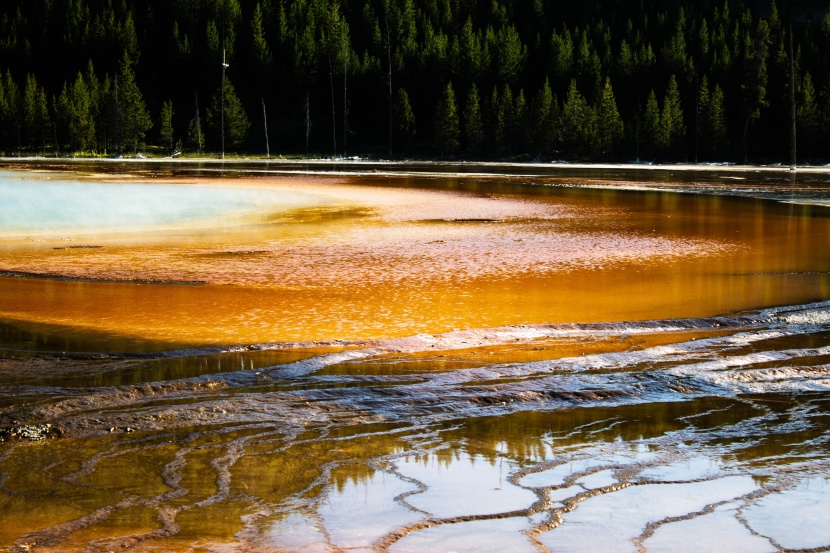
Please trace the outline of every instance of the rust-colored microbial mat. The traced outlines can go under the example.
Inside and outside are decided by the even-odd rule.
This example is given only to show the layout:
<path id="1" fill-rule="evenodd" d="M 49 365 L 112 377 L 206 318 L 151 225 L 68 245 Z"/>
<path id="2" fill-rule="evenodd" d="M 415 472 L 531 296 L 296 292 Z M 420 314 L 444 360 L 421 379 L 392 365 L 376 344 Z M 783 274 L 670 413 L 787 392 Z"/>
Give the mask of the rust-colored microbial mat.
<path id="1" fill-rule="evenodd" d="M 293 166 L 146 165 L 96 164 L 61 167 L 44 163 L 0 174 L 0 551 L 78 552 L 509 551 L 825 551 L 830 545 L 825 517 L 830 507 L 830 404 L 830 211 L 822 204 L 821 174 L 812 172 L 807 187 L 768 186 L 736 171 L 696 173 L 688 186 L 667 174 L 602 170 L 520 177 L 521 166 L 497 175 L 413 174 L 303 173 Z"/>

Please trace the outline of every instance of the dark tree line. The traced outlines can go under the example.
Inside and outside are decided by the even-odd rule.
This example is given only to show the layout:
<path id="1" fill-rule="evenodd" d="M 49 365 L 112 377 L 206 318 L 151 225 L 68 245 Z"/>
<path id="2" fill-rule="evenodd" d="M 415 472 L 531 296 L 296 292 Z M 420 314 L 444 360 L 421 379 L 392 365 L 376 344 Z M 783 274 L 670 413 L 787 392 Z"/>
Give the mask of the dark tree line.
<path id="1" fill-rule="evenodd" d="M 795 80 L 800 161 L 827 158 L 830 141 L 830 16 L 827 2 L 784 0 L 705 1 L 633 0 L 564 3 L 553 0 L 195 0 L 5 0 L 0 7 L 0 152 L 66 152 L 129 153 L 151 144 L 167 150 L 219 151 L 223 144 L 228 151 L 265 153 L 265 110 L 272 149 L 291 153 L 514 157 L 560 159 L 692 161 L 696 160 L 783 161 L 789 154 L 791 76 Z M 228 65 L 222 82 L 223 52 Z M 790 38 L 794 46 L 791 73 Z"/>

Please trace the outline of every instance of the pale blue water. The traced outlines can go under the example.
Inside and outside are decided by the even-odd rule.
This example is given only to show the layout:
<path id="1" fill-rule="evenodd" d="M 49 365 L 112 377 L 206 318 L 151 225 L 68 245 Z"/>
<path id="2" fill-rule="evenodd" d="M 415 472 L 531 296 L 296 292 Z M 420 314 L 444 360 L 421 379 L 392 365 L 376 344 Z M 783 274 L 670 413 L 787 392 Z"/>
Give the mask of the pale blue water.
<path id="1" fill-rule="evenodd" d="M 139 183 L 105 183 L 49 178 L 43 175 L 6 171 L 0 171 L 0 233 L 18 233 L 66 230 L 116 229 L 152 226 L 185 225 L 200 221 L 215 221 L 249 217 L 254 214 L 279 212 L 323 203 L 322 199 L 314 195 L 280 190 L 207 186 L 189 186 Z"/>

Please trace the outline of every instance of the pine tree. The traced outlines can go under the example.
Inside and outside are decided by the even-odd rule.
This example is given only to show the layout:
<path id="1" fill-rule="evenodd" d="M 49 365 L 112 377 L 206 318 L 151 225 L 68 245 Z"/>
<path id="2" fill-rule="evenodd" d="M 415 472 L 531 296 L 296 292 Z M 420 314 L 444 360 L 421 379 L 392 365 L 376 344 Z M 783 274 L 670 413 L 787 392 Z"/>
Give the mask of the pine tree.
<path id="1" fill-rule="evenodd" d="M 576 76 L 578 87 L 582 90 L 589 91 L 588 96 L 593 99 L 597 98 L 601 91 L 601 63 L 599 57 L 590 40 L 587 29 L 581 33 L 575 53 Z"/>
<path id="2" fill-rule="evenodd" d="M 52 104 L 55 122 L 55 146 L 56 150 L 63 149 L 67 139 L 70 113 L 71 109 L 70 105 L 68 85 L 65 81 L 59 95 L 53 98 Z M 70 149 L 74 149 L 74 145 L 70 145 Z"/>
<path id="3" fill-rule="evenodd" d="M 68 134 L 70 149 L 74 151 L 84 151 L 94 144 L 94 124 L 91 114 L 90 98 L 88 88 L 80 72 L 72 84 L 65 83 L 58 100 L 58 109 L 64 130 Z"/>
<path id="4" fill-rule="evenodd" d="M 93 97 L 86 82 L 79 72 L 76 80 L 73 85 L 71 91 L 71 98 L 74 108 L 74 132 L 77 138 L 77 149 L 82 151 L 90 148 L 94 148 L 95 142 L 95 134 L 93 114 Z"/>
<path id="5" fill-rule="evenodd" d="M 561 149 L 563 141 L 562 124 L 562 114 L 561 105 L 558 95 L 554 94 L 551 106 L 551 110 L 549 118 L 548 130 L 550 134 L 551 146 L 551 152 Z"/>
<path id="6" fill-rule="evenodd" d="M 522 68 L 524 62 L 527 57 L 527 48 L 523 45 L 520 37 L 514 26 L 510 25 L 493 34 L 488 32 L 489 51 L 493 53 L 493 61 L 496 78 L 502 83 L 511 83 L 516 81 Z"/>
<path id="7" fill-rule="evenodd" d="M 474 152 L 479 150 L 483 144 L 484 138 L 484 130 L 480 106 L 480 100 L 478 90 L 474 82 L 468 92 L 467 100 L 463 114 L 464 118 L 464 136 L 467 151 Z"/>
<path id="8" fill-rule="evenodd" d="M 448 82 L 442 92 L 437 105 L 435 119 L 435 138 L 443 154 L 446 155 L 455 153 L 459 147 L 459 123 L 454 90 L 451 83 Z"/>
<path id="9" fill-rule="evenodd" d="M 260 68 L 264 69 L 271 65 L 272 55 L 265 38 L 264 27 L 263 25 L 264 21 L 262 10 L 261 3 L 257 2 L 255 6 L 253 14 L 251 18 L 251 43 L 254 57 Z"/>
<path id="10" fill-rule="evenodd" d="M 527 111 L 527 104 L 524 92 L 521 88 L 515 100 L 511 128 L 511 143 L 518 151 L 526 151 L 530 143 L 530 133 L 528 132 Z"/>
<path id="11" fill-rule="evenodd" d="M 212 19 L 207 22 L 204 35 L 207 46 L 207 53 L 210 58 L 217 58 L 221 53 L 221 42 L 218 29 L 215 21 Z"/>
<path id="12" fill-rule="evenodd" d="M 712 58 L 712 65 L 719 75 L 725 76 L 729 74 L 735 61 L 736 52 L 734 52 L 729 43 L 729 35 L 732 24 L 729 13 L 729 7 L 728 0 L 724 0 L 722 11 L 715 8 L 711 35 L 712 39 L 710 54 Z"/>
<path id="13" fill-rule="evenodd" d="M 469 80 L 477 79 L 489 66 L 489 59 L 485 58 L 481 34 L 475 32 L 471 16 L 469 16 L 461 30 L 458 38 L 459 52 L 459 66 L 456 72 L 461 76 Z"/>
<path id="14" fill-rule="evenodd" d="M 47 97 L 45 90 L 39 87 L 36 100 L 36 123 L 37 135 L 39 139 L 42 150 L 45 154 L 48 135 L 51 127 L 51 121 Z"/>
<path id="15" fill-rule="evenodd" d="M 611 83 L 610 78 L 606 76 L 602 98 L 597 110 L 597 132 L 596 149 L 597 153 L 603 156 L 607 156 L 613 152 L 623 137 L 624 127 L 623 122 L 619 114 Z"/>
<path id="16" fill-rule="evenodd" d="M 533 141 L 539 153 L 549 153 L 553 148 L 552 132 L 554 127 L 554 123 L 551 118 L 553 99 L 551 90 L 548 79 L 546 78 L 542 87 L 533 102 L 533 116 L 532 120 L 533 126 Z"/>
<path id="17" fill-rule="evenodd" d="M 101 133 L 97 126 L 101 116 L 101 112 L 104 107 L 102 100 L 102 85 L 97 76 L 94 70 L 92 60 L 89 60 L 84 78 L 88 91 L 90 106 L 90 114 L 95 130 L 95 134 L 94 141 L 96 149 L 100 148 L 103 151 L 106 147 L 104 141 L 98 139 Z"/>
<path id="18" fill-rule="evenodd" d="M 708 83 L 708 77 L 704 74 L 698 87 L 697 96 L 697 121 L 695 131 L 696 149 L 701 140 L 708 144 L 707 136 L 706 121 L 706 117 L 710 110 L 711 96 Z"/>
<path id="19" fill-rule="evenodd" d="M 484 111 L 485 117 L 485 138 L 490 149 L 496 148 L 498 128 L 504 124 L 499 120 L 500 104 L 500 99 L 498 89 L 495 85 L 490 95 L 485 101 Z M 830 115 L 830 110 L 827 111 Z"/>
<path id="20" fill-rule="evenodd" d="M 39 148 L 45 152 L 47 134 L 50 123 L 50 118 L 47 97 L 44 89 L 38 85 L 37 80 L 33 74 L 28 74 L 22 98 L 21 113 L 23 146 L 29 148 Z"/>
<path id="21" fill-rule="evenodd" d="M 709 26 L 706 18 L 702 18 L 698 27 L 697 48 L 697 59 L 705 68 L 710 62 L 710 37 Z"/>
<path id="22" fill-rule="evenodd" d="M 590 149 L 596 137 L 596 114 L 583 95 L 579 92 L 575 79 L 572 79 L 563 106 L 561 115 L 563 140 L 567 148 L 577 155 L 584 155 Z"/>
<path id="23" fill-rule="evenodd" d="M 194 98 L 195 102 L 194 109 L 194 115 L 191 119 L 188 126 L 188 131 L 187 144 L 199 154 L 201 154 L 205 141 L 204 133 L 202 127 L 198 101 L 198 97 L 194 90 Z"/>
<path id="24" fill-rule="evenodd" d="M 401 88 L 396 93 L 394 103 L 394 114 L 393 119 L 395 123 L 397 134 L 397 143 L 407 145 L 415 135 L 416 131 L 416 126 L 415 117 L 410 104 L 409 97 L 405 89 Z"/>
<path id="25" fill-rule="evenodd" d="M 23 143 L 25 147 L 30 148 L 34 146 L 38 137 L 38 117 L 39 115 L 38 110 L 39 88 L 35 76 L 30 73 L 27 77 L 22 99 L 22 107 L 21 111 Z"/>
<path id="26" fill-rule="evenodd" d="M 301 92 L 305 122 L 305 139 L 306 150 L 308 154 L 311 132 L 311 89 L 316 77 L 323 43 L 319 39 L 319 24 L 322 19 L 314 3 L 303 1 L 298 1 L 291 4 L 288 15 L 289 23 L 288 30 L 289 38 L 292 43 L 292 62 L 295 80 Z M 391 111 L 392 91 L 390 87 L 389 94 L 389 107 Z M 365 4 L 365 8 L 370 8 L 369 4 Z"/>
<path id="27" fill-rule="evenodd" d="M 128 54 L 132 64 L 137 64 L 140 56 L 137 33 L 133 16 L 131 12 L 129 12 L 120 27 L 118 35 L 122 49 Z"/>
<path id="28" fill-rule="evenodd" d="M 550 71 L 554 83 L 559 82 L 566 82 L 573 76 L 574 54 L 574 47 L 572 37 L 566 26 L 561 35 L 554 31 L 551 37 L 550 46 L 550 53 L 549 57 L 551 61 Z"/>
<path id="29" fill-rule="evenodd" d="M 630 78 L 635 74 L 636 68 L 636 59 L 627 41 L 623 39 L 620 44 L 617 57 L 617 67 L 620 75 L 626 78 Z"/>
<path id="30" fill-rule="evenodd" d="M 726 125 L 724 113 L 724 101 L 723 92 L 718 84 L 710 94 L 707 77 L 704 75 L 699 88 L 699 122 L 698 135 L 704 146 L 704 151 L 710 154 L 714 154 L 725 140 L 726 136 Z"/>
<path id="31" fill-rule="evenodd" d="M 408 58 L 418 55 L 417 32 L 417 20 L 419 15 L 415 6 L 414 0 L 401 0 L 400 4 L 395 11 L 394 17 L 395 21 L 394 25 L 397 37 L 396 41 L 403 55 Z"/>
<path id="32" fill-rule="evenodd" d="M 5 86 L 1 77 L 0 79 L 0 152 L 6 145 L 6 135 L 8 127 L 7 122 L 8 101 L 6 95 Z"/>
<path id="33" fill-rule="evenodd" d="M 242 18 L 241 11 L 241 7 L 238 0 L 216 0 L 207 3 L 208 16 L 211 17 L 217 30 L 219 40 L 215 46 L 211 48 L 212 59 L 218 59 L 222 50 L 226 50 L 228 56 L 233 56 L 235 49 L 235 41 L 237 30 Z"/>
<path id="34" fill-rule="evenodd" d="M 512 92 L 509 85 L 505 85 L 499 103 L 497 113 L 495 130 L 496 148 L 501 153 L 509 153 L 510 147 L 511 132 L 514 122 L 514 106 Z"/>
<path id="35" fill-rule="evenodd" d="M 661 142 L 664 149 L 669 150 L 676 156 L 680 155 L 683 139 L 686 133 L 684 118 L 677 82 L 673 74 L 670 78 L 660 119 L 662 130 Z"/>
<path id="36" fill-rule="evenodd" d="M 768 49 L 770 41 L 768 23 L 761 18 L 753 34 L 747 33 L 746 38 L 744 65 L 744 79 L 741 85 L 743 114 L 745 121 L 743 139 L 744 163 L 748 157 L 748 147 L 747 138 L 751 122 L 759 118 L 761 108 L 769 105 L 766 99 Z"/>
<path id="37" fill-rule="evenodd" d="M 719 84 L 716 84 L 711 96 L 708 106 L 709 110 L 709 114 L 707 117 L 708 139 L 714 152 L 727 140 L 727 126 L 726 122 L 724 93 Z"/>
<path id="38" fill-rule="evenodd" d="M 644 153 L 649 156 L 655 156 L 662 147 L 663 143 L 661 122 L 660 121 L 660 110 L 653 88 L 648 95 L 642 128 L 642 136 L 644 144 Z"/>
<path id="39" fill-rule="evenodd" d="M 207 114 L 207 123 L 212 132 L 216 144 L 219 144 L 222 129 L 221 124 L 224 119 L 225 131 L 225 147 L 232 150 L 240 149 L 247 137 L 250 126 L 250 122 L 230 80 L 226 78 L 224 82 L 224 117 L 222 117 L 222 87 L 214 95 L 212 104 Z"/>
<path id="40" fill-rule="evenodd" d="M 123 114 L 122 141 L 119 145 L 119 152 L 123 148 L 130 150 L 137 151 L 141 144 L 147 131 L 152 127 L 152 121 L 147 110 L 144 100 L 135 80 L 133 64 L 126 50 L 122 58 L 118 79 L 118 90 L 117 105 Z"/>
<path id="41" fill-rule="evenodd" d="M 171 100 L 167 100 L 162 103 L 159 121 L 160 131 L 160 135 L 159 135 L 162 146 L 170 152 L 173 151 L 174 134 L 173 125 L 173 108 Z"/>
<path id="42" fill-rule="evenodd" d="M 807 137 L 808 153 L 808 159 L 812 158 L 812 139 L 814 134 L 819 128 L 820 114 L 816 99 L 816 95 L 810 72 L 806 72 L 802 80 L 798 95 L 797 121 L 799 126 L 803 133 Z"/>
<path id="43" fill-rule="evenodd" d="M 96 128 L 99 135 L 99 143 L 103 144 L 104 150 L 108 152 L 113 148 L 118 149 L 123 140 L 123 111 L 118 100 L 118 78 L 117 74 L 111 82 L 109 76 L 105 76 L 101 87 L 100 97 L 99 118 L 96 122 Z"/>
<path id="44" fill-rule="evenodd" d="M 346 68 L 350 54 L 348 25 L 341 13 L 340 3 L 335 1 L 325 10 L 322 16 L 321 32 L 321 59 L 327 65 L 329 80 L 329 88 L 331 104 L 332 122 L 332 134 L 333 154 L 337 155 L 337 118 L 335 96 L 335 74 L 343 71 L 345 79 Z M 405 131 L 403 135 L 406 143 L 414 133 L 414 117 L 409 108 L 412 126 L 411 131 Z M 393 111 L 405 107 L 396 104 L 400 100 L 396 97 L 393 101 Z M 403 128 L 396 124 L 396 131 L 400 133 Z M 408 106 L 410 101 L 407 94 L 406 101 Z M 397 120 L 393 114 L 392 121 Z M 345 95 L 345 81 L 344 79 L 344 97 Z M 347 109 L 344 101 L 344 111 Z M 346 123 L 344 119 L 344 127 Z"/>
<path id="45" fill-rule="evenodd" d="M 7 70 L 0 84 L 0 146 L 4 146 L 9 151 L 20 146 L 20 94 L 19 87 L 14 81 L 9 70 Z"/>
<path id="46" fill-rule="evenodd" d="M 674 33 L 663 47 L 662 54 L 666 70 L 669 73 L 680 75 L 683 80 L 687 80 L 694 72 L 691 58 L 688 56 L 685 37 L 685 19 L 682 15 L 682 7 L 681 9 L 681 15 L 678 19 Z"/>
<path id="47" fill-rule="evenodd" d="M 643 43 L 637 53 L 636 60 L 637 73 L 640 77 L 653 75 L 652 74 L 657 62 L 657 59 L 650 43 Z"/>
<path id="48" fill-rule="evenodd" d="M 830 127 L 830 79 L 827 79 L 818 96 L 818 125 L 822 131 L 821 133 L 823 137 L 827 137 L 827 132 Z M 830 14 L 828 14 L 828 19 L 830 19 Z M 828 24 L 830 27 L 830 20 Z"/>
<path id="49" fill-rule="evenodd" d="M 521 88 L 527 93 L 529 127 L 516 127 L 499 137 L 499 148 L 553 152 L 564 147 L 554 136 L 562 126 L 544 121 L 563 108 L 552 96 L 565 99 L 572 78 L 593 111 L 601 108 L 606 76 L 612 80 L 616 106 L 623 120 L 642 131 L 650 83 L 661 81 L 656 99 L 662 109 L 669 75 L 674 73 L 690 126 L 693 114 L 701 153 L 722 155 L 728 145 L 726 131 L 712 135 L 713 119 L 723 128 L 723 109 L 728 109 L 735 150 L 740 151 L 741 129 L 751 150 L 754 132 L 765 156 L 783 156 L 784 131 L 789 118 L 787 23 L 794 15 L 798 94 L 810 96 L 804 77 L 810 73 L 818 111 L 830 119 L 830 16 L 821 9 L 812 17 L 798 18 L 799 6 L 774 0 L 691 3 L 620 3 L 610 12 L 600 3 L 560 6 L 550 0 L 474 2 L 470 0 L 376 0 L 360 3 L 332 0 L 179 0 L 160 3 L 74 0 L 0 1 L 0 150 L 42 148 L 46 139 L 65 145 L 80 140 L 76 132 L 71 138 L 65 119 L 55 130 L 53 111 L 66 81 L 66 105 L 70 105 L 77 71 L 84 75 L 96 137 L 85 149 L 136 148 L 148 131 L 148 119 L 127 109 L 131 88 L 140 88 L 145 113 L 159 115 L 163 100 L 169 98 L 181 108 L 194 87 L 201 90 L 217 77 L 223 48 L 227 51 L 237 90 L 247 113 L 260 113 L 262 96 L 269 102 L 269 119 L 282 122 L 284 145 L 300 150 L 298 138 L 313 125 L 312 149 L 334 140 L 356 150 L 385 141 L 388 128 L 399 132 L 400 89 L 405 89 L 413 113 L 429 113 L 447 80 L 457 89 L 460 111 L 474 82 L 477 87 L 485 139 L 467 139 L 467 118 L 462 118 L 463 146 L 495 150 L 495 123 L 503 101 L 494 104 L 489 91 L 510 85 L 514 121 Z M 815 151 L 828 145 L 830 122 L 811 127 L 813 107 L 802 97 L 800 133 L 805 154 L 812 135 Z M 726 101 L 717 117 L 714 103 L 701 102 L 698 114 L 689 112 L 697 91 L 691 84 L 693 76 L 708 77 L 708 96 L 714 97 L 717 82 Z M 579 154 L 599 155 L 607 147 L 598 126 L 600 134 L 588 149 L 571 134 L 567 146 Z M 658 154 L 664 158 L 683 150 L 675 135 Z M 48 132 L 34 123 L 38 104 L 47 108 Z M 123 75 L 119 63 L 125 50 L 132 76 Z M 244 45 L 244 55 L 232 58 L 236 46 Z M 98 77 L 89 67 L 89 56 L 94 56 Z M 522 131 L 531 134 L 529 146 L 520 135 Z M 395 79 L 391 87 L 387 79 L 390 68 Z"/>

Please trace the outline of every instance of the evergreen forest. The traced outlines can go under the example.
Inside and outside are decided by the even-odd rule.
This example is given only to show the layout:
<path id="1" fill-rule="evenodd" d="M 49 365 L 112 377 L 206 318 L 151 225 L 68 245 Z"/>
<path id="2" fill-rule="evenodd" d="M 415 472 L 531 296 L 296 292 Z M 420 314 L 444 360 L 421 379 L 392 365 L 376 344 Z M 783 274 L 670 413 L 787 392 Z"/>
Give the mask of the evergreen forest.
<path id="1" fill-rule="evenodd" d="M 830 156 L 830 3 L 805 0 L 614 0 L 586 2 L 543 0 L 4 0 L 0 5 L 0 153 L 7 155 L 134 155 L 141 152 L 203 154 L 348 156 L 484 159 L 769 163 L 789 161 L 792 129 L 797 131 L 798 163 L 825 163 Z"/>

